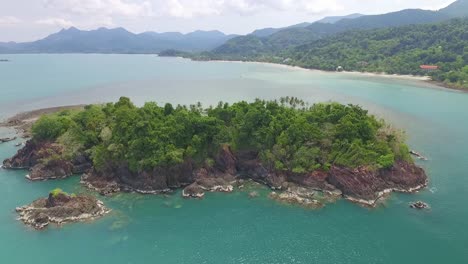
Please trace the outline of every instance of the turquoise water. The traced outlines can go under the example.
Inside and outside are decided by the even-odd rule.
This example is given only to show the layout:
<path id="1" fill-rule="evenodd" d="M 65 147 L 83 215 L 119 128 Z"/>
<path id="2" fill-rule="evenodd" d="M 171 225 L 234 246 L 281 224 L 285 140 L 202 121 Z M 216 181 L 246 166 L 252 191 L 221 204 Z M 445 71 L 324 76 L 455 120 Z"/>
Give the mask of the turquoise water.
<path id="1" fill-rule="evenodd" d="M 26 171 L 0 171 L 0 254 L 1 263 L 49 263 L 53 262 L 80 263 L 468 263 L 467 199 L 465 193 L 468 188 L 468 139 L 468 94 L 437 88 L 424 83 L 398 79 L 305 71 L 265 65 L 215 62 L 192 62 L 187 60 L 138 55 L 5 55 L 12 62 L 0 64 L 0 118 L 22 110 L 78 103 L 106 102 L 122 95 L 130 96 L 136 103 L 152 100 L 159 102 L 188 103 L 200 101 L 208 105 L 223 101 L 251 100 L 255 98 L 273 99 L 288 95 L 298 96 L 309 102 L 331 101 L 360 104 L 399 128 L 406 130 L 411 147 L 429 157 L 429 161 L 420 163 L 428 172 L 430 179 L 429 189 L 414 195 L 394 194 L 383 206 L 376 209 L 366 209 L 342 200 L 318 211 L 277 204 L 267 198 L 267 190 L 257 199 L 249 199 L 246 191 L 229 194 L 208 194 L 204 200 L 183 200 L 178 192 L 168 197 L 122 194 L 109 198 L 102 198 L 113 213 L 93 223 L 79 223 L 40 232 L 29 229 L 15 219 L 14 208 L 27 203 L 57 187 L 69 192 L 88 192 L 80 186 L 78 177 L 57 181 L 30 183 L 24 177 Z M 431 204 L 431 211 L 415 211 L 408 208 L 408 201 L 423 200 Z M 15 154 L 14 143 L 0 144 L 0 160 Z M 0 137 L 10 135 L 11 131 L 2 129 Z"/>

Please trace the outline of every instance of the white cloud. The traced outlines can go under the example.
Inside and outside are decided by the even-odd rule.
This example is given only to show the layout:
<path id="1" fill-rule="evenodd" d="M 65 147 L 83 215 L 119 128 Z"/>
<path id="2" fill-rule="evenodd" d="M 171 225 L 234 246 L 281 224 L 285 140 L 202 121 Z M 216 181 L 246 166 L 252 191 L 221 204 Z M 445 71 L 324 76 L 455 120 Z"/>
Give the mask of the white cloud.
<path id="1" fill-rule="evenodd" d="M 152 3 L 148 0 L 43 0 L 44 6 L 47 9 L 54 12 L 61 17 L 65 17 L 67 19 L 59 18 L 50 18 L 38 21 L 41 24 L 55 25 L 64 27 L 68 27 L 72 25 L 85 29 L 89 29 L 102 26 L 110 27 L 111 26 L 115 26 L 114 19 L 130 19 L 137 20 L 146 17 L 150 17 L 154 15 Z"/>
<path id="2" fill-rule="evenodd" d="M 44 7 L 55 9 L 65 13 L 77 15 L 98 16 L 115 16 L 134 17 L 149 16 L 153 14 L 151 1 L 129 2 L 122 0 L 44 0 Z"/>
<path id="3" fill-rule="evenodd" d="M 0 17 L 0 26 L 7 26 L 14 25 L 18 24 L 22 22 L 19 18 L 12 16 L 3 16 L 5 17 Z"/>
<path id="4" fill-rule="evenodd" d="M 311 14 L 323 14 L 323 13 L 339 11 L 344 9 L 344 6 L 338 4 L 336 0 L 317 0 L 313 1 L 302 0 L 300 1 L 294 2 L 299 5 L 299 9 L 297 10 L 303 10 Z"/>
<path id="5" fill-rule="evenodd" d="M 188 18 L 204 16 L 231 14 L 249 15 L 266 10 L 293 11 L 301 11 L 313 14 L 318 14 L 333 11 L 337 11 L 344 8 L 338 4 L 336 0 L 157 0 L 158 9 L 156 13 L 160 16 L 169 16 L 183 18 Z"/>
<path id="6" fill-rule="evenodd" d="M 70 21 L 62 18 L 45 18 L 47 19 L 43 19 L 35 21 L 36 24 L 52 26 L 55 26 L 63 28 L 68 28 L 74 26 L 73 22 Z"/>

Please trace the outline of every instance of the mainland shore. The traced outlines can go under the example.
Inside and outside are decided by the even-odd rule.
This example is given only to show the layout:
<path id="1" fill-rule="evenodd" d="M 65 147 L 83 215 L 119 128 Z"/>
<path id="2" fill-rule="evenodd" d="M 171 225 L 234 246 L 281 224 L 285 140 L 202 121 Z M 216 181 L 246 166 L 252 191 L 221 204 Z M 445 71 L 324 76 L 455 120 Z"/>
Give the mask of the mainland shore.
<path id="1" fill-rule="evenodd" d="M 451 85 L 441 82 L 432 80 L 431 76 L 406 75 L 398 74 L 390 74 L 383 72 L 380 73 L 376 72 L 369 72 L 347 71 L 338 72 L 334 71 L 328 71 L 316 69 L 312 69 L 278 63 L 267 62 L 249 61 L 211 60 L 210 59 L 202 62 L 212 62 L 235 63 L 245 63 L 261 65 L 270 66 L 286 69 L 293 70 L 298 70 L 308 72 L 314 72 L 330 74 L 338 74 L 360 76 L 375 77 L 393 79 L 407 80 L 421 82 L 435 86 L 439 88 L 447 89 L 455 91 L 464 92 L 468 92 L 468 90 Z M 191 58 L 178 57 L 185 59 L 189 59 Z"/>

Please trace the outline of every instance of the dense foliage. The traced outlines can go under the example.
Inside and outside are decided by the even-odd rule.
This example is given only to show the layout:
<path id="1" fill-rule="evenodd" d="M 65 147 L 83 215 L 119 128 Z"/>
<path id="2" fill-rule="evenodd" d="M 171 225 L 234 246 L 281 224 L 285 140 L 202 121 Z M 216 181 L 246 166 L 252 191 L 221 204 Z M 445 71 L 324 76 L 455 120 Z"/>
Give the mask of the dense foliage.
<path id="1" fill-rule="evenodd" d="M 221 60 L 262 61 L 292 65 L 307 68 L 334 71 L 340 66 L 347 71 L 382 72 L 394 74 L 430 75 L 433 79 L 458 88 L 468 88 L 468 18 L 463 19 L 455 19 L 442 23 L 413 25 L 409 26 L 367 30 L 352 30 L 322 38 L 314 40 L 310 39 L 307 44 L 299 45 L 293 45 L 307 40 L 307 36 L 303 34 L 299 39 L 292 40 L 294 36 L 287 35 L 294 31 L 281 31 L 269 37 L 269 39 L 277 38 L 279 34 L 286 34 L 287 44 L 281 42 L 283 38 L 266 41 L 254 36 L 233 39 L 222 46 L 209 53 L 194 54 L 188 57 L 198 60 L 207 60 L 212 59 Z M 420 65 L 434 65 L 439 67 L 438 71 L 428 72 L 420 69 Z M 327 27 L 337 27 L 334 23 Z M 293 29 L 297 31 L 304 31 L 304 29 Z"/>
<path id="2" fill-rule="evenodd" d="M 291 58 L 294 64 L 302 67 L 329 70 L 334 70 L 341 65 L 345 70 L 354 71 L 381 72 L 401 74 L 413 74 L 418 75 L 431 74 L 435 80 L 442 81 L 467 88 L 468 84 L 468 19 L 457 19 L 445 23 L 426 25 L 417 25 L 368 31 L 353 31 L 328 38 L 282 52 L 282 56 Z M 420 65 L 438 65 L 440 70 L 428 73 L 420 69 Z"/>
<path id="3" fill-rule="evenodd" d="M 255 32 L 245 36 L 240 36 L 227 41 L 224 45 L 219 46 L 210 53 L 205 53 L 200 57 L 207 56 L 217 58 L 229 57 L 240 60 L 248 60 L 255 56 L 256 60 L 275 55 L 278 51 L 310 43 L 317 40 L 343 32 L 353 30 L 363 30 L 394 27 L 418 24 L 425 24 L 439 22 L 463 15 L 468 15 L 468 10 L 463 10 L 458 13 L 445 12 L 445 9 L 438 11 L 432 11 L 416 9 L 406 9 L 401 11 L 378 15 L 368 15 L 353 17 L 346 19 L 341 19 L 332 23 L 320 21 L 313 23 L 308 23 L 275 30 L 273 29 Z M 463 2 L 464 0 L 458 0 Z M 271 34 L 266 33 L 271 32 Z"/>
<path id="4" fill-rule="evenodd" d="M 210 164 L 222 146 L 229 144 L 234 151 L 256 151 L 264 164 L 272 169 L 305 172 L 320 169 L 326 170 L 332 165 L 340 165 L 352 168 L 365 165 L 374 168 L 383 168 L 392 166 L 396 160 L 410 160 L 408 149 L 399 134 L 358 106 L 334 103 L 316 104 L 310 107 L 299 99 L 287 97 L 277 101 L 238 102 L 232 105 L 220 102 L 216 107 L 202 108 L 201 104 L 173 107 L 170 103 L 160 107 L 156 103 L 150 102 L 141 107 L 135 107 L 128 98 L 122 97 L 118 102 L 99 106 L 89 106 L 78 112 L 68 112 L 42 117 L 35 125 L 33 131 L 34 140 L 43 140 L 56 141 L 77 152 L 86 152 L 90 154 L 97 169 L 110 164 L 128 163 L 131 169 L 136 171 L 179 164 L 187 160 L 193 160 L 197 165 Z"/>

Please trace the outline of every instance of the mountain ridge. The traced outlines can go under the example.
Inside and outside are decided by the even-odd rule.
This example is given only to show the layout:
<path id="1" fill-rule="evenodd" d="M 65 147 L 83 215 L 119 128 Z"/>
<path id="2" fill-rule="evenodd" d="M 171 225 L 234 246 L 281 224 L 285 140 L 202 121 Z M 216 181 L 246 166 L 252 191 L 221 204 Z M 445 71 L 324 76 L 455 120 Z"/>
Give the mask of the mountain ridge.
<path id="1" fill-rule="evenodd" d="M 81 30 L 75 27 L 70 27 L 49 35 L 42 39 L 30 42 L 19 43 L 13 42 L 8 42 L 0 43 L 0 53 L 156 53 L 169 48 L 174 48 L 189 52 L 199 52 L 211 49 L 238 35 L 227 35 L 218 30 L 206 31 L 199 30 L 185 34 L 178 32 L 167 32 L 163 33 L 151 32 L 145 32 L 137 34 L 133 33 L 122 27 L 112 28 L 101 27 L 93 30 Z"/>
<path id="2" fill-rule="evenodd" d="M 240 36 L 229 40 L 222 45 L 211 51 L 216 55 L 225 55 L 227 56 L 234 55 L 239 59 L 250 56 L 256 56 L 263 53 L 271 53 L 280 50 L 287 49 L 292 47 L 309 43 L 319 39 L 339 33 L 351 30 L 361 30 L 402 26 L 414 24 L 426 24 L 440 22 L 448 20 L 455 17 L 442 10 L 436 11 L 417 9 L 407 9 L 399 11 L 376 15 L 366 15 L 355 18 L 344 18 L 333 23 L 329 23 L 315 22 L 303 28 L 285 28 L 265 37 L 254 36 Z M 247 44 L 245 47 L 239 46 L 241 44 Z M 468 9 L 463 12 L 468 13 Z M 468 0 L 458 0 L 461 1 L 468 1 Z M 456 2 L 450 5 L 458 3 Z"/>

